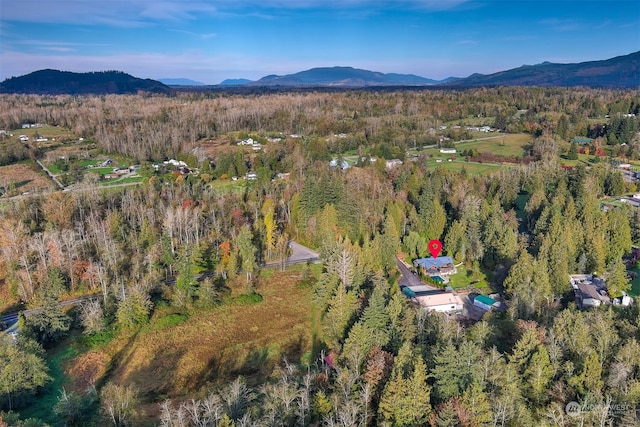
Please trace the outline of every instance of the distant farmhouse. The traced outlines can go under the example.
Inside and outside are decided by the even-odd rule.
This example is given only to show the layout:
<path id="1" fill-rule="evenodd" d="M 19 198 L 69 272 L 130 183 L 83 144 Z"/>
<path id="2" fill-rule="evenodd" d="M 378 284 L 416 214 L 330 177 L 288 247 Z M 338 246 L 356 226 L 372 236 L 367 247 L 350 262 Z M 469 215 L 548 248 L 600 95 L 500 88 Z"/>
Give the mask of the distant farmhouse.
<path id="1" fill-rule="evenodd" d="M 392 159 L 390 160 L 386 160 L 385 167 L 388 169 L 392 169 L 399 166 L 403 164 L 402 160 L 398 159 Z"/>
<path id="2" fill-rule="evenodd" d="M 334 158 L 329 162 L 329 166 L 333 169 L 337 168 L 338 166 L 343 170 L 349 169 L 350 165 L 349 164 L 346 160 L 342 159 L 339 161 L 340 160 Z"/>
<path id="3" fill-rule="evenodd" d="M 438 281 L 442 280 L 443 283 L 449 283 L 449 276 L 458 272 L 451 257 L 447 256 L 444 256 L 435 258 L 431 257 L 417 259 L 413 262 L 415 267 L 419 269 L 424 274 Z"/>
<path id="4" fill-rule="evenodd" d="M 262 150 L 262 145 L 258 142 L 249 137 L 243 140 L 236 143 L 236 145 L 241 146 L 249 146 L 251 147 L 253 151 L 258 151 Z"/>

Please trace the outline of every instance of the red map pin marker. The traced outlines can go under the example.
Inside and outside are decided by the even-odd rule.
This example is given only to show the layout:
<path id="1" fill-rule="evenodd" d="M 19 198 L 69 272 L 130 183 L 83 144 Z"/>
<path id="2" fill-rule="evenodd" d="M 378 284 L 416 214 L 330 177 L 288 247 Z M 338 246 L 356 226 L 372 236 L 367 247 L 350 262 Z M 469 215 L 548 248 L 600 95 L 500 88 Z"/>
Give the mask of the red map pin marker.
<path id="1" fill-rule="evenodd" d="M 439 240 L 435 239 L 431 240 L 428 244 L 430 253 L 432 254 L 433 258 L 437 258 L 437 257 L 440 252 L 442 248 L 442 244 Z"/>

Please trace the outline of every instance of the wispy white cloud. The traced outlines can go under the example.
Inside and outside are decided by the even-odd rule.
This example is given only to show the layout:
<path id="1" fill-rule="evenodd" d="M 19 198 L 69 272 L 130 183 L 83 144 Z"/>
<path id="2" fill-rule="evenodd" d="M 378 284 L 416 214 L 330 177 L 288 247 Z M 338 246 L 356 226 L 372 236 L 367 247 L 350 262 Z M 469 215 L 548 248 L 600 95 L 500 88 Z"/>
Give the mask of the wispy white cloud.
<path id="1" fill-rule="evenodd" d="M 13 42 L 14 47 L 20 46 L 35 51 L 46 51 L 64 53 L 76 52 L 84 48 L 90 47 L 92 48 L 109 46 L 105 44 L 91 43 L 72 42 L 52 40 L 36 40 L 31 39 L 27 40 L 21 40 Z"/>
<path id="2" fill-rule="evenodd" d="M 193 20 L 200 14 L 211 14 L 215 13 L 217 9 L 213 5 L 203 2 L 177 1 L 161 1 L 141 2 L 146 5 L 139 13 L 143 17 L 161 21 L 176 21 Z"/>
<path id="3" fill-rule="evenodd" d="M 218 15 L 222 16 L 226 14 L 260 16 L 266 19 L 272 16 L 268 12 L 274 10 L 331 9 L 341 10 L 355 8 L 377 10 L 417 9 L 438 10 L 450 9 L 466 3 L 471 3 L 470 0 L 293 0 L 164 0 L 111 0 L 107 2 L 95 0 L 3 0 L 0 20 L 8 21 L 48 23 L 63 23 L 84 25 L 99 24 L 121 27 L 137 27 L 160 21 L 170 22 L 194 20 L 206 15 Z"/>
<path id="4" fill-rule="evenodd" d="M 63 0 L 59 1 L 45 0 L 3 0 L 1 20 L 6 21 L 45 23 L 61 23 L 82 25 L 101 24 L 119 27 L 137 27 L 147 25 L 151 22 L 162 21 L 175 21 L 195 19 L 203 14 L 211 14 L 216 12 L 215 2 L 207 1 L 190 1 L 168 0 L 159 2 L 152 0 L 111 0 L 107 2 L 95 0 Z"/>
<path id="5" fill-rule="evenodd" d="M 218 33 L 199 33 L 191 31 L 184 30 L 178 29 L 172 29 L 173 32 L 183 34 L 203 40 L 208 40 L 217 37 Z"/>
<path id="6" fill-rule="evenodd" d="M 465 40 L 460 40 L 455 44 L 459 45 L 475 45 L 479 43 L 479 41 L 477 40 L 467 39 Z"/>
<path id="7" fill-rule="evenodd" d="M 636 20 L 631 22 L 625 23 L 618 25 L 619 28 L 636 28 L 640 27 L 640 20 Z"/>
<path id="8" fill-rule="evenodd" d="M 53 47 L 46 47 L 43 49 L 50 51 L 62 53 L 66 53 L 78 51 L 75 49 L 67 47 L 57 47 L 51 46 Z"/>
<path id="9" fill-rule="evenodd" d="M 583 25 L 579 22 L 575 20 L 571 19 L 567 19 L 549 18 L 551 19 L 542 20 L 540 23 L 545 26 L 551 28 L 552 30 L 564 32 L 575 31 L 583 29 Z"/>

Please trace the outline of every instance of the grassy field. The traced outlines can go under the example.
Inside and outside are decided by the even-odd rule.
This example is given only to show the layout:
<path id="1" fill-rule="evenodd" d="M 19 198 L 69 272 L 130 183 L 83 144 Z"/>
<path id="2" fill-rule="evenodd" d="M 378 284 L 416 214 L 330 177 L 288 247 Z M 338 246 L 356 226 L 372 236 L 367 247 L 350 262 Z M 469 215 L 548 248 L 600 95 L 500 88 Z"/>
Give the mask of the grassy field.
<path id="1" fill-rule="evenodd" d="M 30 160 L 6 166 L 0 166 L 0 187 L 10 186 L 13 182 L 16 194 L 20 194 L 26 192 L 32 192 L 47 191 L 55 188 L 53 182 L 45 176 Z"/>
<path id="2" fill-rule="evenodd" d="M 457 267 L 458 273 L 450 276 L 450 281 L 449 286 L 455 289 L 464 289 L 471 285 L 483 291 L 489 291 L 489 279 L 490 272 L 482 271 L 476 273 L 471 269 L 463 265 Z"/>
<path id="3" fill-rule="evenodd" d="M 248 184 L 247 180 L 241 179 L 235 181 L 228 179 L 217 179 L 212 181 L 209 185 L 215 189 L 225 193 L 228 192 L 232 192 L 239 193 L 243 192 Z"/>
<path id="4" fill-rule="evenodd" d="M 89 337 L 76 333 L 47 354 L 53 380 L 32 405 L 20 411 L 23 416 L 37 417 L 54 425 L 58 422 L 51 410 L 57 401 L 61 388 L 77 393 L 82 393 L 93 384 L 100 386 L 110 381 L 120 384 L 134 384 L 139 388 L 142 399 L 140 410 L 144 419 L 139 425 L 154 425 L 150 420 L 158 415 L 158 403 L 167 398 L 202 396 L 210 389 L 243 375 L 249 384 L 256 384 L 270 375 L 274 366 L 282 362 L 283 355 L 291 362 L 312 363 L 318 337 L 319 318 L 311 303 L 312 286 L 300 284 L 306 265 L 296 265 L 283 272 L 273 269 L 264 269 L 256 289 L 261 299 L 242 298 L 245 284 L 242 276 L 229 285 L 234 292 L 226 303 L 210 309 L 193 309 L 178 311 L 164 303 L 159 303 L 148 325 L 129 333 L 110 333 Z M 319 265 L 310 267 L 313 275 L 319 274 Z"/>
<path id="5" fill-rule="evenodd" d="M 633 269 L 627 270 L 636 274 L 636 276 L 631 282 L 632 287 L 630 291 L 629 290 L 629 295 L 636 297 L 640 296 L 640 264 L 638 263 L 637 262 Z"/>
<path id="6" fill-rule="evenodd" d="M 68 129 L 62 127 L 45 125 L 45 126 L 37 128 L 19 129 L 12 131 L 14 136 L 21 135 L 25 135 L 31 137 L 37 134 L 44 138 L 69 140 L 73 139 L 77 141 L 77 137 Z"/>
<path id="7" fill-rule="evenodd" d="M 531 136 L 527 134 L 509 134 L 483 133 L 477 139 L 465 142 L 455 143 L 454 147 L 459 154 L 461 151 L 474 149 L 482 153 L 489 153 L 506 156 L 523 156 L 527 145 L 531 142 Z M 450 158 L 451 154 L 442 154 L 438 148 L 428 148 L 416 153 L 425 153 L 430 154 L 437 158 Z"/>
<path id="8" fill-rule="evenodd" d="M 145 177 L 137 176 L 131 176 L 133 177 L 119 178 L 115 179 L 111 179 L 100 181 L 100 185 L 104 187 L 106 187 L 123 184 L 128 183 L 140 183 L 144 182 Z"/>
<path id="9" fill-rule="evenodd" d="M 450 121 L 445 123 L 448 127 L 457 126 L 455 125 L 464 126 L 477 126 L 492 125 L 495 121 L 495 116 L 482 117 L 472 116 L 468 116 L 467 118 Z"/>

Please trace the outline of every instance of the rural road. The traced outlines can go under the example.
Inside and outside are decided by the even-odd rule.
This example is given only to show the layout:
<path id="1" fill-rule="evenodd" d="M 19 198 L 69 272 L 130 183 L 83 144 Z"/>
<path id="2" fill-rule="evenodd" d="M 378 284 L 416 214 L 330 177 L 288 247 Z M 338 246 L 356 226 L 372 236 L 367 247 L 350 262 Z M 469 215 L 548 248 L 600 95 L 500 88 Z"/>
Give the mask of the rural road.
<path id="1" fill-rule="evenodd" d="M 54 176 L 46 166 L 37 159 L 34 159 L 37 164 L 54 182 L 60 189 L 64 190 L 65 186 Z"/>
<path id="2" fill-rule="evenodd" d="M 53 193 L 54 191 L 38 193 L 23 194 L 14 196 L 6 197 L 0 197 L 0 202 L 7 201 L 15 200 L 19 200 L 29 198 L 37 197 Z M 123 183 L 119 183 L 106 186 L 101 186 L 97 189 L 108 189 L 122 187 L 133 186 L 140 185 L 140 182 L 127 182 Z M 84 192 L 91 190 L 83 187 L 74 187 L 73 185 L 68 187 L 64 187 L 63 192 Z"/>
<path id="3" fill-rule="evenodd" d="M 287 260 L 287 264 L 293 264 L 302 262 L 313 261 L 318 261 L 320 258 L 319 253 L 312 250 L 311 249 L 291 240 L 289 246 L 292 250 L 291 255 Z"/>

